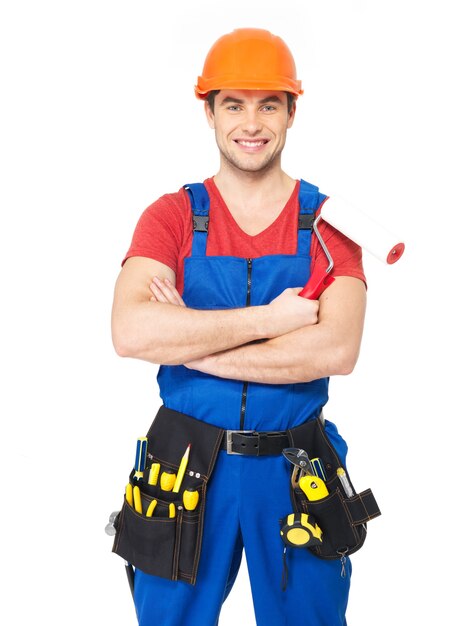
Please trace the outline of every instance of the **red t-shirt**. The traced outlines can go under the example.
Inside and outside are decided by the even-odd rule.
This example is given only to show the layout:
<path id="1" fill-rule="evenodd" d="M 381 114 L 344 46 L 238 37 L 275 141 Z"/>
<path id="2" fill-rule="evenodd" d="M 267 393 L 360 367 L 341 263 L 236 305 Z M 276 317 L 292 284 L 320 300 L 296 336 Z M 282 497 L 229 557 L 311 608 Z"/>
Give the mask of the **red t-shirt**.
<path id="1" fill-rule="evenodd" d="M 298 196 L 300 184 L 298 180 L 285 207 L 273 223 L 262 232 L 254 236 L 247 235 L 236 223 L 212 179 L 206 179 L 204 183 L 210 197 L 210 220 L 207 243 L 207 255 L 235 256 L 245 258 L 254 258 L 271 254 L 295 254 L 297 250 L 297 236 L 299 207 Z M 191 206 L 187 192 L 182 188 L 176 193 L 164 195 L 146 209 L 138 221 L 130 247 L 123 262 L 129 257 L 138 256 L 150 258 L 165 264 L 175 272 L 177 289 L 182 295 L 183 289 L 183 271 L 184 259 L 190 256 L 193 236 Z M 336 276 L 351 276 L 365 281 L 362 263 L 362 253 L 360 247 L 321 219 L 319 226 L 319 231 L 333 259 L 334 265 L 331 275 Z M 319 278 L 325 273 L 328 262 L 316 237 L 312 235 L 311 253 L 312 257 L 312 269 Z"/>

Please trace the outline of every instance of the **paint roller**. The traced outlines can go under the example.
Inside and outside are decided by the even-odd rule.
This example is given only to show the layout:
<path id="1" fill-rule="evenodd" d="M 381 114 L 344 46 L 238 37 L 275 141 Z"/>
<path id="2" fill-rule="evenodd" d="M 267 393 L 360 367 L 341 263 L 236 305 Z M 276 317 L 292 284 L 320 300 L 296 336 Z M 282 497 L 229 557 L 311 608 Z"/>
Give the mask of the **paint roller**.
<path id="1" fill-rule="evenodd" d="M 322 238 L 318 228 L 318 223 L 322 219 L 381 261 L 390 265 L 396 263 L 402 256 L 405 246 L 398 237 L 386 229 L 367 215 L 338 197 L 333 198 L 329 197 L 322 204 L 320 213 L 316 218 L 313 225 L 313 230 L 319 242 L 328 261 L 328 265 L 324 276 L 319 279 L 312 275 L 299 295 L 308 299 L 318 299 L 321 294 L 335 279 L 330 274 L 334 264 L 328 249 Z"/>

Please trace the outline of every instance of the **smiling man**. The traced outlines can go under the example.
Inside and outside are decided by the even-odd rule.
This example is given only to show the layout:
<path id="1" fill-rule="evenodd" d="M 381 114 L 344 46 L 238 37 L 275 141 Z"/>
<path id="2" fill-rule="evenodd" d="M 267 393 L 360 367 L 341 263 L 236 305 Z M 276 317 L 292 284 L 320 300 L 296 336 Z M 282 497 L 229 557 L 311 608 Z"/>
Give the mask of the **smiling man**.
<path id="1" fill-rule="evenodd" d="M 289 490 L 291 470 L 281 451 L 290 445 L 292 428 L 321 424 L 328 441 L 344 464 L 347 447 L 333 423 L 323 420 L 322 409 L 327 402 L 329 376 L 350 374 L 358 358 L 365 311 L 365 283 L 360 248 L 326 223 L 319 228 L 333 258 L 335 282 L 314 302 L 298 295 L 312 272 L 323 275 L 327 262 L 310 226 L 325 197 L 316 188 L 283 172 L 281 158 L 287 135 L 295 120 L 297 97 L 303 93 L 290 50 L 280 38 L 260 29 L 239 29 L 220 38 L 211 48 L 194 92 L 203 102 L 209 126 L 214 132 L 220 156 L 220 170 L 202 184 L 190 185 L 160 198 L 141 215 L 116 285 L 112 321 L 113 341 L 118 354 L 160 364 L 158 380 L 163 406 L 158 422 L 197 423 L 205 440 L 209 426 L 224 430 L 203 485 L 197 482 L 191 464 L 197 462 L 198 441 L 191 440 L 192 450 L 183 485 L 201 492 L 200 514 L 188 512 L 186 503 L 176 495 L 177 516 L 167 521 L 166 529 L 175 526 L 168 575 L 138 555 L 146 552 L 146 544 L 137 547 L 134 599 L 140 626 L 212 626 L 218 623 L 220 609 L 235 580 L 244 548 L 249 570 L 256 619 L 259 626 L 283 626 L 298 618 L 307 626 L 344 626 L 350 579 L 350 559 L 321 560 L 303 548 L 289 551 L 285 560 L 290 576 L 281 589 L 284 550 L 278 521 L 293 510 Z M 149 547 L 165 561 L 156 530 L 160 515 L 153 514 L 143 524 Z M 149 491 L 160 503 L 175 503 L 166 493 Z M 195 530 L 193 542 L 186 543 L 193 523 Z M 177 460 L 165 471 L 177 470 Z M 188 551 L 189 571 L 183 551 Z"/>

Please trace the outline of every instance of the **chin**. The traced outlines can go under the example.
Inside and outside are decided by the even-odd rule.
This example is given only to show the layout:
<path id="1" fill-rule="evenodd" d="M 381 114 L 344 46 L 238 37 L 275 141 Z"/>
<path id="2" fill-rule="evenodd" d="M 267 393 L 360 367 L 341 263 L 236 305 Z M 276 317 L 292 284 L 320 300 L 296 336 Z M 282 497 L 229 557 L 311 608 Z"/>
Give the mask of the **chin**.
<path id="1" fill-rule="evenodd" d="M 272 168 L 276 161 L 276 155 L 272 155 L 269 157 L 257 162 L 246 161 L 241 159 L 233 158 L 227 159 L 228 163 L 233 167 L 241 171 L 251 173 L 261 172 L 266 171 Z"/>

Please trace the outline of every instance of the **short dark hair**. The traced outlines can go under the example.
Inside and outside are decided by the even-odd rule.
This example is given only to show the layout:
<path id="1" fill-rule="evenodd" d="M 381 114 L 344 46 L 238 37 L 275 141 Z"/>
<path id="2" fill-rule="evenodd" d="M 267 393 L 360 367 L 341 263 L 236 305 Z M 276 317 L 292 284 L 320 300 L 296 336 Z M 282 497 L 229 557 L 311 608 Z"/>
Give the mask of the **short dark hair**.
<path id="1" fill-rule="evenodd" d="M 214 113 L 214 103 L 216 95 L 221 91 L 219 90 L 212 90 L 214 91 L 210 91 L 206 97 L 206 101 L 207 101 L 209 106 L 212 113 Z"/>
<path id="2" fill-rule="evenodd" d="M 219 90 L 213 90 L 207 95 L 206 100 L 208 102 L 211 112 L 214 113 L 214 103 L 216 95 L 221 91 Z M 288 113 L 290 114 L 292 110 L 293 104 L 295 100 L 295 96 L 291 93 L 287 92 L 287 99 Z"/>

